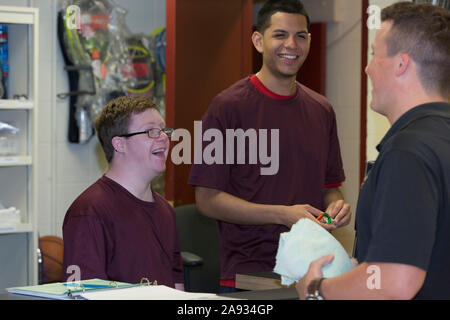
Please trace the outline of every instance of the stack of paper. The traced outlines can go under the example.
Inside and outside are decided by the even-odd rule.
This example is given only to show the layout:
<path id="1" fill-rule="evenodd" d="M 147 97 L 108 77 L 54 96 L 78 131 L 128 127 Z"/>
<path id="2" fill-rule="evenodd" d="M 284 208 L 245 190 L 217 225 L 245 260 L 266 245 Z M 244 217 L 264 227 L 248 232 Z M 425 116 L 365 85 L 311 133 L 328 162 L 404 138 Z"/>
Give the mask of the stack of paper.
<path id="1" fill-rule="evenodd" d="M 151 286 L 145 285 L 143 286 L 138 286 L 112 290 L 107 290 L 87 292 L 80 295 L 84 298 L 91 300 L 193 300 L 220 299 L 216 294 L 204 293 L 191 293 L 178 290 L 163 285 Z"/>

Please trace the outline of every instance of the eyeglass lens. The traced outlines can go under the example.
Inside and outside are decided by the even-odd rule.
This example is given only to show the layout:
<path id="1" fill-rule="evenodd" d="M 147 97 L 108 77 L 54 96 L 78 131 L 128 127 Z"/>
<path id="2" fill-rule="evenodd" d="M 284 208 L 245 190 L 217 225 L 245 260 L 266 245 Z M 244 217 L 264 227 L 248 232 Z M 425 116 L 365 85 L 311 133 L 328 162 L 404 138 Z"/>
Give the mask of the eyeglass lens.
<path id="1" fill-rule="evenodd" d="M 157 128 L 153 128 L 148 131 L 148 136 L 151 138 L 159 138 L 161 134 L 161 132 L 163 132 L 170 137 L 172 130 L 167 128 L 161 129 Z"/>

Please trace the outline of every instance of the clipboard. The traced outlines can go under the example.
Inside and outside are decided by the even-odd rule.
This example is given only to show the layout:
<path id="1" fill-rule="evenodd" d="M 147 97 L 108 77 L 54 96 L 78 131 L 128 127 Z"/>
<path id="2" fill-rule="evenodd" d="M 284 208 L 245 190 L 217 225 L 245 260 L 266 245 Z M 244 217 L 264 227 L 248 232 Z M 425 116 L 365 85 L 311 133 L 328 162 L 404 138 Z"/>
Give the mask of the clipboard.
<path id="1" fill-rule="evenodd" d="M 7 289 L 8 293 L 32 296 L 43 298 L 59 300 L 181 300 L 214 299 L 212 300 L 234 299 L 232 298 L 220 297 L 215 294 L 207 293 L 195 293 L 185 292 L 162 285 L 158 285 L 156 281 L 151 282 L 146 278 L 142 278 L 139 284 L 134 284 L 96 279 L 85 280 L 77 282 L 63 282 L 34 286 L 16 287 Z"/>
<path id="2" fill-rule="evenodd" d="M 73 282 L 62 282 L 33 286 L 28 286 L 8 288 L 6 289 L 8 293 L 32 296 L 51 299 L 62 300 L 68 300 L 77 299 L 82 294 L 89 291 L 109 290 L 111 289 L 131 287 L 136 285 L 128 283 L 97 279 L 88 279 L 90 280 L 85 280 Z"/>

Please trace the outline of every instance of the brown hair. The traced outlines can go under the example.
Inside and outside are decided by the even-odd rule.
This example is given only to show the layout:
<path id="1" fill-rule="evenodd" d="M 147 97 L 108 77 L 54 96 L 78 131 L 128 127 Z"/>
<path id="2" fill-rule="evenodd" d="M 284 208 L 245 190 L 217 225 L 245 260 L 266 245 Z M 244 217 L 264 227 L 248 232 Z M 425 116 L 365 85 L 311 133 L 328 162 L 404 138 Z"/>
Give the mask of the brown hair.
<path id="1" fill-rule="evenodd" d="M 119 135 L 126 134 L 129 126 L 130 120 L 132 114 L 138 114 L 144 112 L 145 110 L 153 108 L 159 111 L 155 103 L 148 98 L 141 96 L 136 97 L 122 96 L 112 100 L 104 107 L 96 120 L 95 125 L 100 143 L 106 156 L 107 161 L 111 163 L 114 153 L 114 148 L 112 144 L 112 138 Z"/>
<path id="2" fill-rule="evenodd" d="M 381 13 L 381 21 L 393 21 L 392 28 L 386 40 L 388 56 L 392 56 L 401 52 L 407 53 L 418 65 L 418 74 L 421 84 L 427 92 L 438 93 L 444 97 L 448 97 L 450 93 L 450 11 L 427 3 L 399 2 L 383 9 Z"/>

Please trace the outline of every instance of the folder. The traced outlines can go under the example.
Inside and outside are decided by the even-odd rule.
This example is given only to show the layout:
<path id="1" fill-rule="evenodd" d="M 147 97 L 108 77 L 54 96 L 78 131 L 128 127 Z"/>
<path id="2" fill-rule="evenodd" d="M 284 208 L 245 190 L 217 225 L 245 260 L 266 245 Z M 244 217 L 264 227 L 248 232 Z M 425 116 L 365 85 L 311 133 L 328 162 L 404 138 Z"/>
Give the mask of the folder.
<path id="1" fill-rule="evenodd" d="M 112 289 L 117 288 L 123 288 L 136 286 L 132 284 L 99 279 L 88 279 L 90 280 L 85 280 L 73 282 L 62 282 L 33 286 L 28 286 L 9 288 L 7 289 L 8 293 L 18 294 L 52 299 L 65 300 L 76 299 L 82 294 L 89 291 L 95 291 Z"/>
<path id="2" fill-rule="evenodd" d="M 156 281 L 152 282 L 144 277 L 139 284 L 134 284 L 97 279 L 93 279 L 76 282 L 56 283 L 33 286 L 16 287 L 6 289 L 9 293 L 61 300 L 131 300 L 235 300 L 235 298 L 221 297 L 215 294 L 207 293 L 197 293 L 185 292 L 162 285 L 158 285 Z"/>

